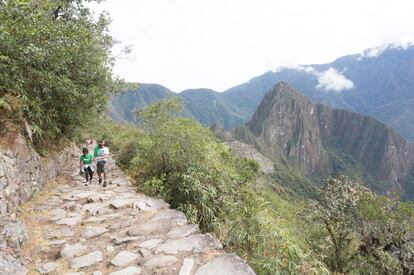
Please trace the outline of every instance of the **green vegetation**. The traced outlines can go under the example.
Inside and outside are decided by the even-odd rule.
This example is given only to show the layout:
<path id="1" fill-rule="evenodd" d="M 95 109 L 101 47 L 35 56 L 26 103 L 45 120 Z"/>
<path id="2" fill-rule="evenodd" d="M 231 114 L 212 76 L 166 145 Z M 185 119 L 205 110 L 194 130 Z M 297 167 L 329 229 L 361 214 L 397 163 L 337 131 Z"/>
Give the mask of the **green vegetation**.
<path id="1" fill-rule="evenodd" d="M 280 185 L 284 187 L 285 192 L 289 192 L 292 197 L 309 198 L 316 198 L 318 195 L 318 188 L 317 179 L 313 177 L 305 177 L 300 171 L 296 171 L 293 169 L 289 169 L 282 165 L 275 162 L 275 170 L 272 176 L 272 180 Z"/>
<path id="2" fill-rule="evenodd" d="M 320 192 L 316 189 L 317 183 L 277 166 L 277 177 L 258 174 L 257 163 L 236 158 L 209 131 L 194 121 L 176 116 L 183 106 L 174 98 L 156 103 L 140 111 L 141 128 L 121 125 L 103 120 L 94 122 L 92 137 L 108 139 L 112 152 L 116 152 L 118 164 L 134 178 L 137 190 L 162 198 L 186 214 L 190 222 L 199 223 L 202 230 L 215 234 L 223 243 L 227 251 L 234 252 L 244 258 L 258 274 L 403 274 L 410 274 L 412 266 L 414 210 L 411 204 L 401 202 L 396 199 L 375 195 L 356 181 L 345 177 L 328 179 Z M 90 132 L 84 132 L 78 138 L 90 137 Z"/>
<path id="3" fill-rule="evenodd" d="M 63 136 L 70 137 L 77 126 L 84 125 L 98 112 L 106 110 L 108 92 L 113 90 L 115 82 L 112 78 L 111 68 L 113 61 L 110 55 L 110 51 L 113 41 L 108 32 L 109 18 L 103 14 L 97 20 L 93 20 L 89 10 L 83 5 L 83 1 L 49 0 L 36 1 L 32 0 L 7 0 L 0 2 L 0 116 L 1 124 L 10 121 L 23 126 L 26 122 L 31 129 L 35 143 L 41 143 L 47 141 L 55 141 Z"/>
<path id="4" fill-rule="evenodd" d="M 210 131 L 194 121 L 176 116 L 182 106 L 177 99 L 169 99 L 151 105 L 139 112 L 142 128 L 113 123 L 105 120 L 95 121 L 89 131 L 79 132 L 77 136 L 79 141 L 92 137 L 99 139 L 103 138 L 108 141 L 112 152 L 116 153 L 117 163 L 135 180 L 137 189 L 149 195 L 163 198 L 174 207 L 184 212 L 190 222 L 199 223 L 202 231 L 214 233 L 224 244 L 227 250 L 236 253 L 248 261 L 258 274 L 325 274 L 329 273 L 322 262 L 318 260 L 310 253 L 300 228 L 296 230 L 294 226 L 300 222 L 296 214 L 301 210 L 295 202 L 289 201 L 290 195 L 286 192 L 284 196 L 269 191 L 266 179 L 257 174 L 258 166 L 254 161 L 235 158 L 228 148 L 219 142 Z"/>
<path id="5" fill-rule="evenodd" d="M 402 202 L 395 198 L 390 198 L 383 196 L 379 196 L 370 191 L 359 182 L 345 177 L 342 176 L 326 180 L 325 184 L 320 193 L 320 199 L 310 215 L 311 218 L 309 224 L 313 227 L 308 240 L 316 255 L 334 272 L 342 274 L 412 274 L 414 270 L 414 209 L 412 203 Z"/>
<path id="6" fill-rule="evenodd" d="M 106 108 L 108 95 L 119 83 L 112 79 L 110 48 L 114 42 L 108 33 L 108 18 L 103 14 L 96 22 L 81 1 L 45 0 L 0 0 L 0 126 L 12 121 L 19 130 L 26 128 L 29 138 L 32 132 L 35 145 L 41 145 L 68 138 L 82 141 L 86 138 L 106 139 L 119 164 L 134 180 L 137 190 L 162 198 L 187 215 L 189 221 L 200 224 L 201 230 L 214 233 L 224 244 L 226 249 L 236 253 L 248 261 L 258 274 L 414 274 L 414 205 L 393 198 L 375 195 L 356 181 L 342 176 L 327 180 L 321 190 L 317 189 L 318 184 L 283 166 L 275 165 L 276 173 L 272 176 L 260 175 L 257 162 L 237 158 L 210 131 L 191 119 L 177 117 L 179 113 L 190 116 L 176 97 L 152 104 L 138 112 L 141 129 L 107 121 L 100 115 Z M 334 161 L 330 167 L 337 173 L 351 171 L 355 164 L 351 158 L 346 158 L 338 151 L 333 151 Z M 229 124 L 237 123 L 242 117 L 219 101 L 214 101 L 216 96 L 208 98 L 221 114 L 236 116 Z M 253 139 L 247 128 L 241 128 L 237 134 L 245 140 Z M 151 95 L 141 97 L 145 104 L 155 101 L 157 96 Z M 159 95 L 172 95 L 159 88 Z M 200 116 L 210 112 L 197 110 Z M 39 152 L 48 152 L 40 147 Z M 205 97 L 197 97 L 201 102 Z"/>

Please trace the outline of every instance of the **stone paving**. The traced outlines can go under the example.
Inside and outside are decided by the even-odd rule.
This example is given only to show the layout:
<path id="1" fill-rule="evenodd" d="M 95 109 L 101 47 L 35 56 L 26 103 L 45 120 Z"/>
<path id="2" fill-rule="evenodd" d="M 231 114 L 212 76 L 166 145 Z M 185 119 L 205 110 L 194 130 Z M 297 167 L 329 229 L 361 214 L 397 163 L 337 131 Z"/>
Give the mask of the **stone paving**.
<path id="1" fill-rule="evenodd" d="M 151 198 L 133 191 L 127 178 L 116 166 L 112 167 L 111 183 L 105 189 L 95 181 L 90 185 L 85 187 L 83 178 L 79 176 L 77 169 L 78 159 L 75 156 L 67 167 L 74 167 L 65 171 L 65 182 L 40 193 L 39 197 L 44 198 L 35 200 L 30 206 L 31 214 L 25 218 L 30 244 L 23 247 L 23 253 L 26 257 L 28 274 L 108 274 L 113 275 L 144 274 L 159 274 L 200 275 L 215 274 L 232 275 L 255 274 L 252 269 L 236 255 L 227 253 L 223 250 L 220 242 L 210 234 L 201 234 L 197 225 L 187 223 L 185 215 L 178 211 L 169 209 L 169 205 L 161 200 Z"/>

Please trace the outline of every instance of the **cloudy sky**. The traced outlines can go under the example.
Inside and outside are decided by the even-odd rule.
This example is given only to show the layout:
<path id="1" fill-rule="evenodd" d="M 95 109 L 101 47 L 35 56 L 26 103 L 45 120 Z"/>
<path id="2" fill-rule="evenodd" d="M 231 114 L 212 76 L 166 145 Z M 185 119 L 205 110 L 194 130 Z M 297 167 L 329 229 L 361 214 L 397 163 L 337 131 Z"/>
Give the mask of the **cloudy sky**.
<path id="1" fill-rule="evenodd" d="M 255 76 L 282 66 L 291 66 L 299 64 L 325 63 L 343 55 L 361 52 L 365 49 L 392 43 L 400 44 L 414 41 L 414 0 L 291 0 L 287 1 L 277 0 L 108 0 L 92 7 L 97 13 L 105 9 L 112 17 L 111 31 L 114 37 L 124 45 L 133 45 L 133 50 L 128 58 L 118 58 L 115 68 L 115 73 L 127 80 L 145 83 L 159 83 L 177 92 L 189 88 L 209 88 L 221 91 L 246 81 Z M 336 72 L 328 72 L 328 77 Z M 119 52 L 119 46 L 113 50 Z"/>

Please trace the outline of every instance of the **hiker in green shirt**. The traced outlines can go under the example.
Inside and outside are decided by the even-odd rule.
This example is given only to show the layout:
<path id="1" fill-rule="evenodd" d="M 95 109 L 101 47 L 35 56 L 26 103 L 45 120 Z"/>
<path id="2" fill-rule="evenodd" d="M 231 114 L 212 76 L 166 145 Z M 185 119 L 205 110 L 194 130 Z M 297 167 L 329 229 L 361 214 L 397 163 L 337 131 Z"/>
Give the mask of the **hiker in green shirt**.
<path id="1" fill-rule="evenodd" d="M 90 185 L 93 177 L 93 173 L 92 164 L 93 157 L 89 152 L 87 148 L 83 148 L 82 153 L 84 153 L 80 156 L 80 160 L 79 167 L 82 173 L 82 168 L 85 175 L 86 181 L 85 185 L 88 186 L 89 183 Z"/>

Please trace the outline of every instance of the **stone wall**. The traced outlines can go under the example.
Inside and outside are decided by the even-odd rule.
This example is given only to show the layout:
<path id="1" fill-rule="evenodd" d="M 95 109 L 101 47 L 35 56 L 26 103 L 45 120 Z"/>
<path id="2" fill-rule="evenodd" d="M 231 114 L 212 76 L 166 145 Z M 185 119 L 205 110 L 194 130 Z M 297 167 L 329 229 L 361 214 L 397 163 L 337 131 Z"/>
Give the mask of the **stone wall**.
<path id="1" fill-rule="evenodd" d="M 70 150 L 65 150 L 62 152 L 54 154 L 45 158 L 40 157 L 38 153 L 32 148 L 20 134 L 14 134 L 12 138 L 7 139 L 12 141 L 11 144 L 4 145 L 0 145 L 0 216 L 13 216 L 17 206 L 31 198 L 34 193 L 39 190 L 49 181 L 57 177 L 68 160 L 70 155 Z"/>
<path id="2" fill-rule="evenodd" d="M 24 266 L 21 254 L 21 245 L 27 238 L 27 231 L 25 225 L 20 221 L 15 218 L 16 214 L 16 210 L 19 205 L 27 201 L 49 181 L 53 180 L 59 175 L 74 152 L 74 145 L 59 153 L 51 154 L 47 157 L 42 158 L 28 143 L 22 135 L 12 131 L 7 131 L 7 134 L 0 137 L 0 274 L 26 274 L 27 270 Z"/>

